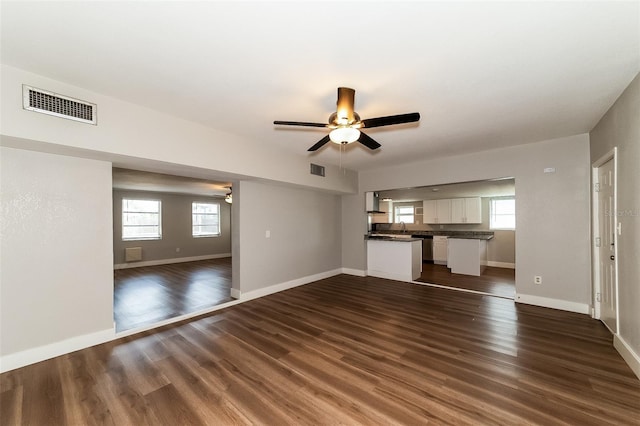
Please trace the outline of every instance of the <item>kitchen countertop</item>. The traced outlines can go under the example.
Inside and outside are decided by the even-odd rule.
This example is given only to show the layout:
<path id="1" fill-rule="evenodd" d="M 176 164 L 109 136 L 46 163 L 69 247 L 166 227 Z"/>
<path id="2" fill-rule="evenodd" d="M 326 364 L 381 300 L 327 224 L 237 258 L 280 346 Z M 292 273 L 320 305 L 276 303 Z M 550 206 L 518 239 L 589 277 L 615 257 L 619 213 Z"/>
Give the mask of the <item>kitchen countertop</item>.
<path id="1" fill-rule="evenodd" d="M 456 235 L 452 236 L 448 236 L 449 239 L 470 239 L 485 240 L 489 240 L 493 238 L 493 235 Z"/>
<path id="2" fill-rule="evenodd" d="M 409 242 L 420 241 L 423 239 L 419 238 L 398 237 L 388 236 L 377 236 L 365 235 L 365 240 L 372 241 L 381 241 L 404 242 Z"/>
<path id="3" fill-rule="evenodd" d="M 445 236 L 449 238 L 466 239 L 491 240 L 494 236 L 494 233 L 490 231 L 407 231 L 407 232 L 392 230 L 387 231 L 377 231 L 365 235 L 365 239 L 380 239 L 387 238 L 395 240 L 411 240 L 415 238 L 419 239 L 424 236 Z M 401 237 L 393 237 L 393 235 L 402 235 L 404 236 L 411 235 L 413 238 Z M 386 237 L 375 237 L 376 234 L 381 234 Z"/>

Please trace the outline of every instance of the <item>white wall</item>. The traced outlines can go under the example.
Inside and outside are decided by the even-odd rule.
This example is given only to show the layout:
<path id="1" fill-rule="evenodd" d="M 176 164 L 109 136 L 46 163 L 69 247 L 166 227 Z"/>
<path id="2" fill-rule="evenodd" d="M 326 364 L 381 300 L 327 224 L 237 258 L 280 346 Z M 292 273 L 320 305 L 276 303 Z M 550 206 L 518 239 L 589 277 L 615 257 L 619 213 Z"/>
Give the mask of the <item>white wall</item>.
<path id="1" fill-rule="evenodd" d="M 19 69 L 3 65 L 1 69 L 2 97 L 0 101 L 2 112 L 0 134 L 23 139 L 16 141 L 6 138 L 1 142 L 7 146 L 106 160 L 127 168 L 137 168 L 144 163 L 145 170 L 215 179 L 220 175 L 227 180 L 245 177 L 255 177 L 344 193 L 357 191 L 357 173 L 334 166 L 326 166 L 326 177 L 322 178 L 309 174 L 310 159 L 305 151 L 299 155 L 288 153 L 259 141 L 252 141 L 192 122 L 93 92 Z M 97 104 L 98 124 L 94 126 L 22 109 L 22 83 Z"/>
<path id="2" fill-rule="evenodd" d="M 2 339 L 0 349 L 3 370 L 30 359 L 38 360 L 103 341 L 113 336 L 113 293 L 111 171 L 111 163 L 20 150 L 2 147 L 0 151 L 0 197 L 1 201 L 0 224 L 1 233 L 0 252 L 0 327 Z"/>
<path id="3" fill-rule="evenodd" d="M 591 161 L 595 162 L 614 148 L 618 147 L 617 204 L 617 218 L 622 227 L 622 234 L 618 237 L 619 329 L 618 336 L 630 350 L 635 353 L 635 365 L 628 357 L 624 358 L 634 367 L 636 373 L 640 378 L 640 262 L 639 258 L 640 246 L 640 73 L 635 78 L 621 96 L 590 133 L 591 145 Z"/>
<path id="4" fill-rule="evenodd" d="M 239 247 L 240 251 L 240 290 L 243 294 L 263 288 L 340 269 L 341 265 L 341 208 L 340 197 L 324 192 L 307 190 L 291 187 L 246 181 L 241 181 L 239 185 L 240 223 Z M 236 202 L 236 187 L 234 187 L 234 205 Z M 266 231 L 270 232 L 270 238 L 265 237 Z"/>
<path id="5" fill-rule="evenodd" d="M 590 228 L 589 185 L 589 138 L 587 134 L 574 136 L 507 148 L 364 172 L 360 174 L 360 193 L 356 196 L 343 196 L 344 203 L 350 205 L 343 220 L 351 226 L 343 227 L 343 267 L 365 270 L 366 254 L 362 243 L 363 227 L 356 225 L 366 223 L 363 192 L 370 191 L 471 181 L 500 177 L 515 177 L 517 205 L 516 259 L 516 290 L 521 301 L 585 312 L 591 303 L 590 282 L 590 253 L 589 232 Z M 534 274 L 544 277 L 542 286 L 533 284 Z M 556 173 L 542 173 L 547 166 L 556 168 Z"/>

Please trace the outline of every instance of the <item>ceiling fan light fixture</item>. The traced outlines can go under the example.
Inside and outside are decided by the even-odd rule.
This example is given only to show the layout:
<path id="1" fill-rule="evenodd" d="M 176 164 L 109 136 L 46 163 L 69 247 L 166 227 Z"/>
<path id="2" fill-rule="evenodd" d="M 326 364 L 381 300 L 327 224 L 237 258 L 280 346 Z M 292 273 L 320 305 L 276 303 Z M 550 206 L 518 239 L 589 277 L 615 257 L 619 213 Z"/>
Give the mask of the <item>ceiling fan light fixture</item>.
<path id="1" fill-rule="evenodd" d="M 360 137 L 360 130 L 350 127 L 338 127 L 330 132 L 329 136 L 331 141 L 337 144 L 346 144 L 351 143 L 357 141 Z"/>

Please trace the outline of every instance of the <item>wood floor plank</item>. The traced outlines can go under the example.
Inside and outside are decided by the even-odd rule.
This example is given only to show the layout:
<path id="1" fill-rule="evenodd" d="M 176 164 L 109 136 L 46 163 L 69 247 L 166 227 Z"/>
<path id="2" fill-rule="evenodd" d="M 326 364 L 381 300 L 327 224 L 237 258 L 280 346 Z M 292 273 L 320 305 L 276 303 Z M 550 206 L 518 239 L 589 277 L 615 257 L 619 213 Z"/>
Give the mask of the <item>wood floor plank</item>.
<path id="1" fill-rule="evenodd" d="M 97 424 L 136 425 L 176 424 L 267 425 L 376 424 L 436 424 L 637 425 L 640 418 L 640 382 L 613 347 L 611 334 L 601 323 L 583 315 L 516 303 L 512 300 L 369 277 L 337 276 L 227 308 L 210 314 L 110 342 L 0 375 L 0 423 L 5 424 Z"/>
<path id="2" fill-rule="evenodd" d="M 195 312 L 233 300 L 230 295 L 231 283 L 231 257 L 217 259 L 162 265 L 114 270 L 114 318 L 118 332 L 151 325 L 167 319 Z"/>
<path id="3" fill-rule="evenodd" d="M 423 267 L 420 278 L 416 281 L 427 283 L 435 284 L 449 287 L 476 291 L 507 298 L 515 299 L 515 269 L 492 267 L 486 267 L 485 271 L 479 276 L 464 275 L 451 273 L 451 270 L 444 265 L 440 265 L 429 263 L 423 263 Z"/>
<path id="4" fill-rule="evenodd" d="M 14 425 L 23 424 L 22 417 L 23 395 L 23 386 L 18 386 L 8 390 L 6 390 L 0 393 L 0 424 L 5 425 Z"/>
<path id="5" fill-rule="evenodd" d="M 205 421 L 196 415 L 193 408 L 182 396 L 176 389 L 173 384 L 168 384 L 144 396 L 144 398 L 151 408 L 151 415 L 153 420 L 153 424 L 164 425 L 206 425 Z"/>

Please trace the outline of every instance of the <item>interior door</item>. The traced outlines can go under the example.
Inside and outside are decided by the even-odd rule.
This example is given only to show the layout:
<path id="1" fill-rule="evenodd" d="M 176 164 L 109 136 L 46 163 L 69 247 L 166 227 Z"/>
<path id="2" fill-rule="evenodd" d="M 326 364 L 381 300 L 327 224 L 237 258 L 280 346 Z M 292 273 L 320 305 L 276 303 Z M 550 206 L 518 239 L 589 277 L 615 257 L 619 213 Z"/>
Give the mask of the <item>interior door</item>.
<path id="1" fill-rule="evenodd" d="M 608 161 L 598 168 L 598 180 L 599 188 L 597 193 L 598 207 L 598 223 L 600 243 L 598 248 L 600 293 L 600 319 L 613 333 L 617 333 L 617 297 L 615 249 L 616 218 L 614 201 L 615 179 L 613 163 L 613 159 Z"/>

